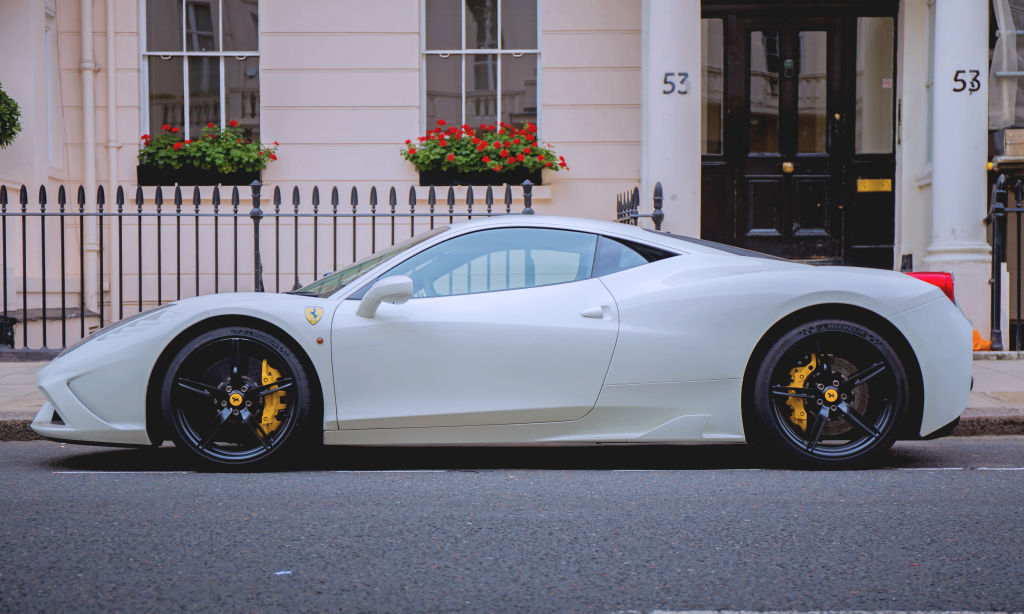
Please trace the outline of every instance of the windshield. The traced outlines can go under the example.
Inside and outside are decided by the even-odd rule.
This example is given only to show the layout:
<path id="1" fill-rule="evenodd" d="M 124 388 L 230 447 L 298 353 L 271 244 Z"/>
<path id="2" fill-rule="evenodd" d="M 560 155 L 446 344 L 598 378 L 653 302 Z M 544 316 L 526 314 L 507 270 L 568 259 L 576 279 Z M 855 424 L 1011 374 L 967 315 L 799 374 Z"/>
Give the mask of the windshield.
<path id="1" fill-rule="evenodd" d="M 294 293 L 311 296 L 326 297 L 347 285 L 367 271 L 388 259 L 423 242 L 448 230 L 448 226 L 442 226 L 418 235 L 359 260 L 344 268 L 329 274 L 322 278 L 294 292 Z"/>

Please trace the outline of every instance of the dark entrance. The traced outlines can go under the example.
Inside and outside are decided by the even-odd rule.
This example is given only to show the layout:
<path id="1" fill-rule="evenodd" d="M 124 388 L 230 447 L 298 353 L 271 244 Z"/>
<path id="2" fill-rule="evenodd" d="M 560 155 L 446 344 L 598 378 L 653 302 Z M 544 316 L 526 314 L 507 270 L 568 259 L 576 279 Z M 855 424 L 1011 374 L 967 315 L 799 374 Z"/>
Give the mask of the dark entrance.
<path id="1" fill-rule="evenodd" d="M 705 2 L 703 9 L 704 155 L 702 165 L 702 237 L 794 259 L 892 268 L 893 262 L 894 210 L 894 14 L 897 3 L 767 3 Z"/>

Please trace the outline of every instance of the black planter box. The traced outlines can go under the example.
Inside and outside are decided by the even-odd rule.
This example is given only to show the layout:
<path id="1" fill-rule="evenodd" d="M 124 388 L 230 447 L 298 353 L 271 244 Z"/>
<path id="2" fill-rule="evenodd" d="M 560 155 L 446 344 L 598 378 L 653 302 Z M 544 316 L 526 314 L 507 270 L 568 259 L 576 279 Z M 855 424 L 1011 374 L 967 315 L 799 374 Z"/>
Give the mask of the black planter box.
<path id="1" fill-rule="evenodd" d="M 535 185 L 541 185 L 541 171 L 529 171 L 522 168 L 506 172 L 481 171 L 477 172 L 462 172 L 435 170 L 419 171 L 419 182 L 421 186 L 446 186 L 450 185 L 469 186 L 494 186 L 506 184 L 519 185 L 528 180 Z"/>
<path id="2" fill-rule="evenodd" d="M 137 177 L 138 185 L 145 186 L 170 186 L 177 184 L 184 186 L 203 185 L 220 185 L 241 186 L 251 184 L 254 180 L 258 181 L 261 177 L 260 171 L 221 173 L 211 170 L 204 170 L 189 166 L 184 166 L 179 169 L 160 168 L 140 164 L 137 168 Z"/>

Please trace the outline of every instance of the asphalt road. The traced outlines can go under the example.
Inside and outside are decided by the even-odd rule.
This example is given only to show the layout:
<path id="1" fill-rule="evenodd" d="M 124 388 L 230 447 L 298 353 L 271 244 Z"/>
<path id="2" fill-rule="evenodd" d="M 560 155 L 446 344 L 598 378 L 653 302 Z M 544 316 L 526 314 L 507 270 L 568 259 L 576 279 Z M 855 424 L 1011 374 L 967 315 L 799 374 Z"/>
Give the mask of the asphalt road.
<path id="1" fill-rule="evenodd" d="M 301 468 L 265 474 L 192 473 L 171 448 L 147 451 L 92 448 L 38 441 L 0 443 L 0 611 L 170 611 L 545 612 L 725 609 L 768 610 L 1024 610 L 1024 437 L 976 437 L 898 444 L 883 467 L 849 472 L 811 472 L 768 469 L 745 447 L 682 448 L 672 447 L 332 449 Z"/>

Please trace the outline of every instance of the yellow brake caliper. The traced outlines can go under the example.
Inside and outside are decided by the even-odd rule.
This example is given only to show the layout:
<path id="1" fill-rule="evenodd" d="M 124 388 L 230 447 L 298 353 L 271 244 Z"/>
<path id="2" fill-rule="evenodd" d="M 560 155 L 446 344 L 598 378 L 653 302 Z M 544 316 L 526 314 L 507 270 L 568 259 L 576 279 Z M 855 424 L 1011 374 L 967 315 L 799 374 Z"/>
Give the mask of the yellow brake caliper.
<path id="1" fill-rule="evenodd" d="M 790 388 L 803 388 L 807 378 L 817 368 L 817 359 L 815 354 L 811 354 L 810 362 L 804 366 L 799 366 L 790 370 L 791 380 L 789 384 Z M 785 402 L 793 411 L 790 418 L 791 422 L 802 430 L 806 430 L 808 417 L 804 405 L 804 400 L 796 397 L 788 397 Z"/>
<path id="2" fill-rule="evenodd" d="M 264 398 L 264 406 L 261 421 L 261 425 L 264 432 L 268 435 L 281 426 L 281 422 L 277 416 L 279 411 L 286 409 L 287 405 L 282 401 L 287 392 L 282 391 L 269 394 Z M 262 365 L 262 384 L 267 385 L 276 382 L 280 377 L 280 372 L 274 368 L 270 367 L 267 360 L 263 360 Z"/>

